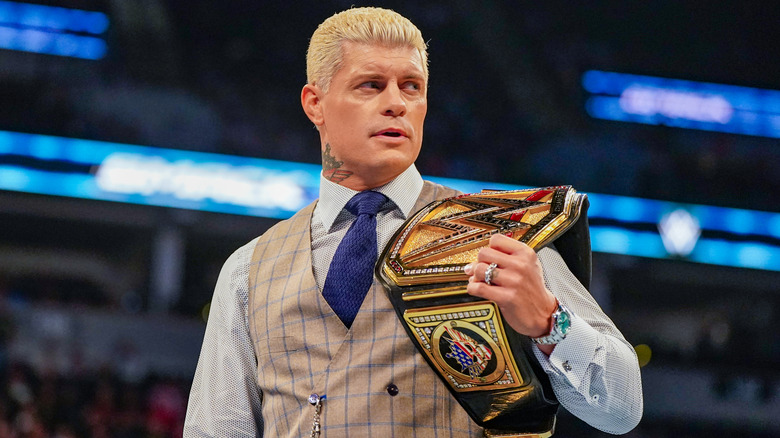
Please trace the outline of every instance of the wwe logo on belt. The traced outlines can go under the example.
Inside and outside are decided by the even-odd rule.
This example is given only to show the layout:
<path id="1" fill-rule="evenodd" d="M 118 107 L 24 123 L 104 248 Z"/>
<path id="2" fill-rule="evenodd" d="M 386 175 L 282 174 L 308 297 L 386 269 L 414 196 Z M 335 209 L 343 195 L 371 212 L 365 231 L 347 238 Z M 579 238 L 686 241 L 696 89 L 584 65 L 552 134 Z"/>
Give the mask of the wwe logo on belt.
<path id="1" fill-rule="evenodd" d="M 463 371 L 468 371 L 469 376 L 473 379 L 479 377 L 484 371 L 487 366 L 488 362 L 492 358 L 492 353 L 488 347 L 483 344 L 478 344 L 476 341 L 460 331 L 446 327 L 446 331 L 450 336 L 450 338 L 445 338 L 449 343 L 451 352 L 445 355 L 448 358 L 455 359 L 461 366 Z"/>

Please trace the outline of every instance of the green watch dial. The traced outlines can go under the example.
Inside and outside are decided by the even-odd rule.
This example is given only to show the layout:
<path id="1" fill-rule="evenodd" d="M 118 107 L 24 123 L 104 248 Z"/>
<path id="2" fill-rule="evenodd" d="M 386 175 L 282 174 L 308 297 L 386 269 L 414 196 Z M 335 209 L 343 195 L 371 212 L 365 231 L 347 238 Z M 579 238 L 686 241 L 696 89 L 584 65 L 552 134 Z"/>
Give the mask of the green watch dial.
<path id="1" fill-rule="evenodd" d="M 554 321 L 554 324 L 551 331 L 548 335 L 531 339 L 537 344 L 544 344 L 542 345 L 556 344 L 562 341 L 566 336 L 571 326 L 571 314 L 569 310 L 558 302 L 558 307 L 552 316 Z"/>
<path id="2" fill-rule="evenodd" d="M 561 312 L 558 316 L 556 323 L 557 327 L 560 332 L 565 335 L 568 331 L 571 325 L 571 320 L 568 312 Z"/>

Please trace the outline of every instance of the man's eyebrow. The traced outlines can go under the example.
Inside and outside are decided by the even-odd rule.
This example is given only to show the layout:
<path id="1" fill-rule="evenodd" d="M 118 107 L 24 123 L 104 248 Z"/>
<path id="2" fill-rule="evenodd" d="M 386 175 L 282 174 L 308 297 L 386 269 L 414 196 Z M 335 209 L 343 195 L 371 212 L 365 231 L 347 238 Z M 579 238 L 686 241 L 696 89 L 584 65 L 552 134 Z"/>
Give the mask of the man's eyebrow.
<path id="1" fill-rule="evenodd" d="M 385 78 L 385 75 L 381 74 L 382 73 L 368 72 L 362 72 L 364 73 L 359 73 L 355 75 L 355 78 L 362 79 L 381 79 Z"/>
<path id="2" fill-rule="evenodd" d="M 384 79 L 388 77 L 388 75 L 381 73 L 367 72 L 355 74 L 355 78 L 360 79 Z M 407 73 L 401 77 L 405 80 L 409 79 L 420 80 L 424 80 L 424 75 L 417 73 Z"/>
<path id="3" fill-rule="evenodd" d="M 351 83 L 362 83 L 368 81 L 387 81 L 390 75 L 379 71 L 373 72 L 371 71 L 357 72 L 350 80 Z M 401 81 L 414 81 L 420 83 L 427 83 L 424 75 L 418 72 L 413 71 L 403 74 L 400 78 Z"/>
<path id="4" fill-rule="evenodd" d="M 409 73 L 402 78 L 407 79 L 425 80 L 424 79 L 424 75 L 417 73 Z"/>

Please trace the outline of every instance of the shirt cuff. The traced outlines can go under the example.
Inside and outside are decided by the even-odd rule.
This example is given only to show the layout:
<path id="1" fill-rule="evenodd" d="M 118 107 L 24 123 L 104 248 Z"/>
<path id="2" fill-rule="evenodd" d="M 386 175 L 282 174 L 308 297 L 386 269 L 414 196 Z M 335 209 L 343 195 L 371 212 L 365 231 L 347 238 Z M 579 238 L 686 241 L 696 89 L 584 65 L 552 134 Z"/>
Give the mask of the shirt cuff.
<path id="1" fill-rule="evenodd" d="M 546 373 L 561 376 L 568 380 L 574 388 L 579 388 L 589 366 L 593 361 L 599 346 L 598 339 L 600 333 L 585 321 L 575 315 L 572 315 L 570 328 L 565 339 L 557 344 L 549 357 L 535 347 L 533 351 Z"/>

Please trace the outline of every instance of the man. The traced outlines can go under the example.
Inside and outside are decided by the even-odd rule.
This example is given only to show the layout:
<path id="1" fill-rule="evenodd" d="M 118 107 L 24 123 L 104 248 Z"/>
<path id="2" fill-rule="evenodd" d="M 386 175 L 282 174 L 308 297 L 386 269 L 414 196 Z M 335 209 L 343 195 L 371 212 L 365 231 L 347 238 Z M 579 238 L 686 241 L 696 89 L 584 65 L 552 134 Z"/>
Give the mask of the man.
<path id="1" fill-rule="evenodd" d="M 355 224 L 367 220 L 376 232 L 376 247 L 362 253 L 379 253 L 406 218 L 431 201 L 458 194 L 453 190 L 423 181 L 413 164 L 420 151 L 427 105 L 428 68 L 426 46 L 418 29 L 407 19 L 389 10 L 356 7 L 330 17 L 313 33 L 307 57 L 308 82 L 301 92 L 302 108 L 319 131 L 323 163 L 320 199 L 235 252 L 226 262 L 216 286 L 204 342 L 191 393 L 184 436 L 298 436 L 322 433 L 328 436 L 402 436 L 474 437 L 483 435 L 417 351 L 399 323 L 385 292 L 371 273 L 353 311 L 345 310 L 332 294 L 334 281 L 356 282 L 366 269 L 353 275 L 331 274 Z M 625 433 L 637 425 L 643 410 L 638 364 L 633 350 L 552 248 L 536 252 L 506 236 L 495 236 L 465 273 L 471 274 L 468 293 L 496 301 L 511 328 L 528 337 L 543 337 L 551 332 L 552 315 L 560 302 L 572 310 L 572 329 L 559 344 L 540 345 L 535 353 L 550 379 L 557 398 L 564 407 L 593 426 L 611 433 Z M 365 215 L 351 201 L 370 193 L 379 211 Z"/>

